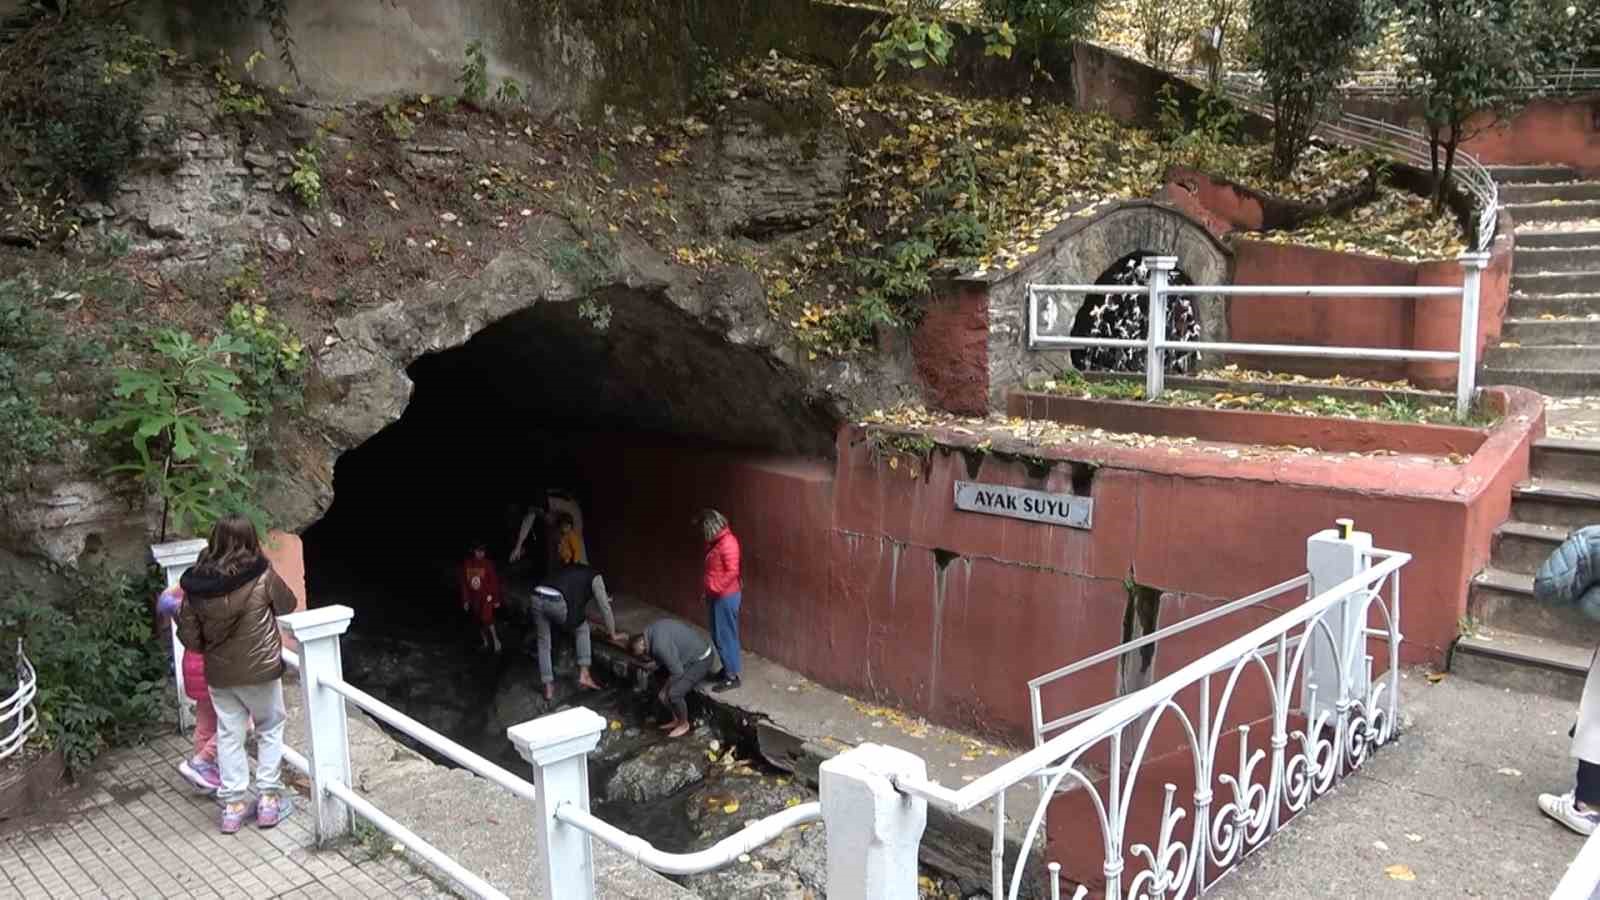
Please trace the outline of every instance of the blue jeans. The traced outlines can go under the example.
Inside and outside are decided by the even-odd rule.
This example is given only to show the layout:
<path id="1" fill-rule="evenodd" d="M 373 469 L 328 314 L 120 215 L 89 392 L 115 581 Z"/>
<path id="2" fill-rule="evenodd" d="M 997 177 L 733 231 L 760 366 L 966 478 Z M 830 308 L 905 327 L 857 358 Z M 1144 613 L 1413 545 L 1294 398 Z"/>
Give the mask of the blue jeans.
<path id="1" fill-rule="evenodd" d="M 741 671 L 739 632 L 738 621 L 742 592 L 737 592 L 718 598 L 707 598 L 710 629 L 715 646 L 723 664 L 725 678 L 739 678 Z"/>

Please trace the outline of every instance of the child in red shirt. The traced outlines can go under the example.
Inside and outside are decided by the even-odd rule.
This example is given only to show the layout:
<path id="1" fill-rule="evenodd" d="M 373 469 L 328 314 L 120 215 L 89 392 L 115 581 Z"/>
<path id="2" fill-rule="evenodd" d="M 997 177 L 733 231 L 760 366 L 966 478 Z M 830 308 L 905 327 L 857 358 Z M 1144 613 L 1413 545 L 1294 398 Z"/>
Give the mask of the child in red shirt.
<path id="1" fill-rule="evenodd" d="M 501 653 L 501 643 L 495 628 L 495 612 L 502 604 L 502 594 L 494 564 L 487 556 L 485 545 L 480 542 L 473 546 L 472 554 L 461 564 L 460 585 L 462 610 L 471 614 L 479 626 L 483 650 L 488 648 L 492 638 L 494 653 Z"/>

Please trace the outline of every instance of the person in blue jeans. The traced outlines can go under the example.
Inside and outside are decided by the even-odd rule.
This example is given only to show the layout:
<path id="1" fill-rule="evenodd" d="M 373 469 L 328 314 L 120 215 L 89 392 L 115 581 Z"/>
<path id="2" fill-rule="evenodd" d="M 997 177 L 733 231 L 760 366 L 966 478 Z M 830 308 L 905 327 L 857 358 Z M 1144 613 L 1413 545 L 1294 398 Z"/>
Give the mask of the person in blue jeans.
<path id="1" fill-rule="evenodd" d="M 702 593 L 707 605 L 710 631 L 717 651 L 723 663 L 723 677 L 713 690 L 719 692 L 737 688 L 741 685 L 741 665 L 738 621 L 742 595 L 741 555 L 738 539 L 733 533 L 725 516 L 717 510 L 708 508 L 701 511 L 695 518 L 706 545 Z"/>

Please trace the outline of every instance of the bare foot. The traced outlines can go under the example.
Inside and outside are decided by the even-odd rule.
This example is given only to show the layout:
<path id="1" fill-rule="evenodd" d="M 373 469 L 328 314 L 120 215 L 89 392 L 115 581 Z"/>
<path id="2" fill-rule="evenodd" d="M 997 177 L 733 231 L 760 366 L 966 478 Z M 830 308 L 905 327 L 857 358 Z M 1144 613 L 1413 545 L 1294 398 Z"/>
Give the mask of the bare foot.
<path id="1" fill-rule="evenodd" d="M 669 721 L 658 725 L 657 724 L 658 729 L 664 731 L 670 731 L 680 724 L 673 721 Z"/>
<path id="2" fill-rule="evenodd" d="M 543 695 L 546 701 L 553 701 L 554 697 L 554 688 L 553 683 L 547 683 L 543 685 Z"/>
<path id="3" fill-rule="evenodd" d="M 600 686 L 595 682 L 587 669 L 580 670 L 580 672 L 577 683 L 581 688 L 589 690 L 599 690 Z"/>
<path id="4" fill-rule="evenodd" d="M 679 723 L 668 732 L 667 737 L 671 739 L 675 739 L 680 738 L 689 733 L 691 727 L 689 722 Z"/>

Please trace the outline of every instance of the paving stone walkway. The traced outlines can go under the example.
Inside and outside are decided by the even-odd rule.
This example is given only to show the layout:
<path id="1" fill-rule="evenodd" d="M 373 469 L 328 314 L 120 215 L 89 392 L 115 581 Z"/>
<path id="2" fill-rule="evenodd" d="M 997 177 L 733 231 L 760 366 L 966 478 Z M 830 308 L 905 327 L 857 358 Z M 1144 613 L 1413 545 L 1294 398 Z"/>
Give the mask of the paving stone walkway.
<path id="1" fill-rule="evenodd" d="M 175 734 L 109 753 L 98 762 L 87 782 L 51 800 L 43 810 L 0 829 L 0 896 L 23 898 L 192 898 L 212 897 L 299 898 L 456 897 L 400 856 L 386 851 L 387 840 L 370 845 L 351 840 L 331 850 L 315 851 L 311 818 L 302 809 L 271 831 L 250 827 L 231 837 L 216 832 L 216 801 L 196 793 L 177 773 L 175 766 L 190 749 L 189 741 Z"/>

